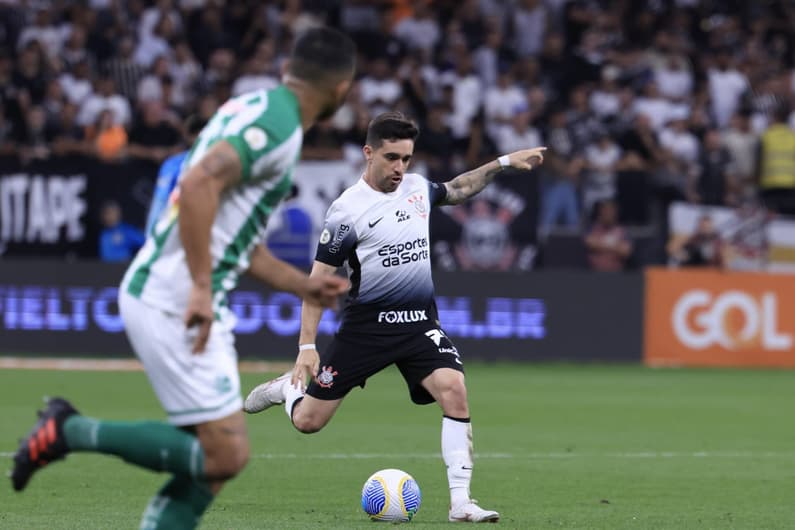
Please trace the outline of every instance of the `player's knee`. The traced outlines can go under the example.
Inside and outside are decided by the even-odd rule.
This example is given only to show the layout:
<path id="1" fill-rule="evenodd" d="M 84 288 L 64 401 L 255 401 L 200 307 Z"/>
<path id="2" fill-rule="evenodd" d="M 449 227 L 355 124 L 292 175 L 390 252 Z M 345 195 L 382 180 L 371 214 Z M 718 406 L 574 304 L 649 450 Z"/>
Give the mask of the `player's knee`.
<path id="1" fill-rule="evenodd" d="M 225 444 L 206 454 L 205 461 L 205 471 L 207 476 L 215 480 L 228 480 L 234 477 L 242 471 L 248 462 L 250 454 L 248 440 L 246 439 L 236 439 Z"/>
<path id="2" fill-rule="evenodd" d="M 455 379 L 445 383 L 441 390 L 441 397 L 440 404 L 446 414 L 456 417 L 464 417 L 468 416 L 467 391 L 463 379 Z"/>
<path id="3" fill-rule="evenodd" d="M 292 417 L 292 422 L 295 428 L 302 433 L 309 434 L 317 432 L 323 428 L 327 422 L 327 420 L 317 415 L 304 413 L 301 413 L 300 410 L 296 410 Z"/>

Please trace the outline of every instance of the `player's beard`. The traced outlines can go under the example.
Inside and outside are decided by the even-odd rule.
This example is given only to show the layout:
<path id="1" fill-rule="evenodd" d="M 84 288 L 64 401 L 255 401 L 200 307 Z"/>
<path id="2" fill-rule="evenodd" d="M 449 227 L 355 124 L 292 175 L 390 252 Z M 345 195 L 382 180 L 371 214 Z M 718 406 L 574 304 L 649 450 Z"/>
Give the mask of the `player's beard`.
<path id="1" fill-rule="evenodd" d="M 393 175 L 388 175 L 383 181 L 383 192 L 392 192 L 396 190 L 399 186 L 402 181 L 402 177 L 398 183 L 393 181 Z"/>
<path id="2" fill-rule="evenodd" d="M 324 107 L 322 107 L 317 119 L 317 121 L 324 121 L 330 119 L 336 112 L 341 105 L 341 102 L 335 102 L 328 102 Z"/>
<path id="3" fill-rule="evenodd" d="M 334 100 L 329 102 L 321 108 L 320 114 L 318 116 L 318 121 L 324 121 L 330 119 L 344 103 L 351 88 L 338 98 L 334 98 Z"/>

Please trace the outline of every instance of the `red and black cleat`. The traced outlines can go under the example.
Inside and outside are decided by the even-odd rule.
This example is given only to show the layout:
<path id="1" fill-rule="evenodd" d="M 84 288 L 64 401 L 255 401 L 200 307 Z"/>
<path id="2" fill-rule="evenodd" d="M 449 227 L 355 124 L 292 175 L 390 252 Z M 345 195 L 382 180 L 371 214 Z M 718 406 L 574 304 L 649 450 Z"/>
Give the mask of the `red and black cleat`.
<path id="1" fill-rule="evenodd" d="M 35 471 L 51 462 L 64 458 L 69 451 L 64 438 L 63 425 L 67 418 L 79 412 L 67 401 L 61 398 L 48 399 L 46 408 L 38 413 L 39 419 L 27 437 L 21 441 L 20 446 L 14 457 L 14 466 L 10 475 L 13 487 L 17 492 L 24 489 Z"/>

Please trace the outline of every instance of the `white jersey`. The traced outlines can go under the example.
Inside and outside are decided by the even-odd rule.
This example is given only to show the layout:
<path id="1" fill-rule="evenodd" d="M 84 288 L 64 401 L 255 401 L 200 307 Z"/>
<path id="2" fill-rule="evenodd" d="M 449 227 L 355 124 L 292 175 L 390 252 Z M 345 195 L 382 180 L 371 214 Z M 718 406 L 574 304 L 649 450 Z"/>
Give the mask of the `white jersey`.
<path id="1" fill-rule="evenodd" d="M 287 88 L 281 86 L 272 90 L 260 90 L 231 99 L 220 108 L 202 131 L 183 165 L 183 171 L 197 163 L 212 145 L 219 141 L 227 141 L 238 153 L 243 168 L 239 184 L 221 195 L 217 212 L 211 228 L 210 249 L 212 260 L 212 278 L 213 304 L 216 317 L 233 326 L 232 312 L 227 309 L 227 293 L 237 285 L 240 274 L 248 270 L 250 253 L 257 244 L 263 241 L 267 221 L 273 210 L 289 191 L 292 185 L 292 172 L 299 158 L 303 137 L 297 100 Z M 150 305 L 171 313 L 182 314 L 185 310 L 192 283 L 179 233 L 179 187 L 177 187 L 152 232 L 128 269 L 122 284 L 122 289 Z"/>
<path id="2" fill-rule="evenodd" d="M 414 325 L 425 325 L 437 319 L 431 270 L 429 228 L 430 208 L 446 198 L 446 187 L 430 182 L 418 174 L 406 174 L 396 191 L 387 193 L 376 191 L 362 179 L 345 191 L 329 208 L 324 228 L 320 237 L 316 259 L 326 264 L 339 267 L 347 262 L 352 287 L 343 314 L 341 328 L 360 332 L 395 333 L 403 332 Z"/>

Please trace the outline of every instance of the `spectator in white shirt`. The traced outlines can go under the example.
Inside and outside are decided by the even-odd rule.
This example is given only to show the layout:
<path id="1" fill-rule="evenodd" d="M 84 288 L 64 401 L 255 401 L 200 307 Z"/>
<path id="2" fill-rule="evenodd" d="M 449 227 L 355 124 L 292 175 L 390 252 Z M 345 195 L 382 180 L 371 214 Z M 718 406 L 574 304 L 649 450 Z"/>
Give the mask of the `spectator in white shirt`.
<path id="1" fill-rule="evenodd" d="M 596 141 L 585 147 L 585 178 L 583 188 L 583 208 L 587 216 L 597 202 L 608 199 L 612 199 L 616 196 L 617 165 L 621 159 L 622 153 L 621 149 L 605 131 L 601 131 L 598 135 Z"/>
<path id="2" fill-rule="evenodd" d="M 69 102 L 79 106 L 91 95 L 93 91 L 90 67 L 88 60 L 85 59 L 74 66 L 72 72 L 66 72 L 59 77 L 59 82 Z"/>
<path id="3" fill-rule="evenodd" d="M 484 43 L 473 52 L 473 61 L 475 69 L 485 87 L 492 87 L 497 83 L 501 67 L 500 62 L 501 48 L 503 44 L 503 35 L 498 31 L 491 31 L 486 35 Z"/>
<path id="4" fill-rule="evenodd" d="M 499 152 L 512 152 L 528 148 L 528 146 L 536 146 L 543 145 L 539 131 L 531 125 L 531 114 L 526 105 L 522 105 L 515 109 L 510 124 L 506 124 L 499 127 L 495 140 L 496 145 Z"/>
<path id="5" fill-rule="evenodd" d="M 182 28 L 182 20 L 179 11 L 175 9 L 173 0 L 157 0 L 155 6 L 147 8 L 141 16 L 138 26 L 139 36 L 139 40 L 143 40 L 153 35 L 156 31 L 156 27 L 163 18 L 168 18 L 173 27 L 176 32 L 180 32 Z"/>
<path id="6" fill-rule="evenodd" d="M 201 77 L 201 67 L 195 58 L 186 40 L 180 40 L 174 47 L 174 57 L 170 65 L 169 73 L 174 82 L 174 99 L 180 108 L 185 108 L 194 98 L 193 90 Z"/>
<path id="7" fill-rule="evenodd" d="M 678 56 L 670 56 L 662 67 L 654 71 L 654 78 L 661 95 L 672 100 L 684 100 L 690 97 L 692 93 L 694 83 L 693 74 L 687 66 L 686 60 Z"/>
<path id="8" fill-rule="evenodd" d="M 648 82 L 643 89 L 643 95 L 635 100 L 634 107 L 635 114 L 641 114 L 645 115 L 649 118 L 652 128 L 658 132 L 671 117 L 672 109 L 672 104 L 666 99 L 660 96 L 657 86 L 654 82 Z"/>
<path id="9" fill-rule="evenodd" d="M 138 85 L 136 95 L 136 102 L 138 106 L 149 101 L 163 101 L 164 92 L 163 85 L 163 79 L 169 75 L 170 65 L 168 60 L 165 56 L 161 56 L 155 59 L 149 72 L 146 76 L 142 78 Z"/>
<path id="10" fill-rule="evenodd" d="M 592 112 L 601 119 L 607 119 L 617 115 L 621 108 L 621 102 L 617 80 L 620 72 L 617 66 L 609 65 L 602 68 L 601 75 L 601 80 L 599 84 L 591 93 L 589 99 L 589 105 Z"/>
<path id="11" fill-rule="evenodd" d="M 95 84 L 95 92 L 87 98 L 80 108 L 78 115 L 77 121 L 79 125 L 84 126 L 96 123 L 98 117 L 103 110 L 108 109 L 112 111 L 114 118 L 114 124 L 125 126 L 129 125 L 131 116 L 131 109 L 128 100 L 116 92 L 114 80 L 110 76 L 99 77 Z"/>
<path id="12" fill-rule="evenodd" d="M 17 49 L 20 50 L 24 49 L 28 43 L 35 40 L 39 42 L 51 61 L 55 61 L 59 56 L 63 42 L 63 38 L 62 34 L 57 27 L 51 24 L 50 10 L 45 7 L 36 10 L 34 24 L 23 29 L 17 41 Z"/>
<path id="13" fill-rule="evenodd" d="M 683 117 L 672 120 L 659 134 L 659 142 L 662 147 L 669 150 L 676 159 L 684 168 L 688 168 L 697 162 L 700 152 L 700 147 L 699 142 L 695 135 L 690 132 L 687 127 L 687 120 Z"/>
<path id="14" fill-rule="evenodd" d="M 480 112 L 483 87 L 479 78 L 473 71 L 471 58 L 468 53 L 459 53 L 455 59 L 456 67 L 454 71 L 449 71 L 442 74 L 442 84 L 452 88 L 452 112 L 449 120 L 449 124 L 453 137 L 458 141 L 469 137 L 472 120 Z"/>
<path id="15" fill-rule="evenodd" d="M 425 58 L 430 58 L 433 51 L 438 43 L 441 36 L 439 25 L 429 8 L 427 0 L 415 0 L 412 4 L 413 10 L 413 14 L 402 19 L 394 28 L 393 33 L 397 37 L 404 43 L 409 50 L 420 50 Z"/>
<path id="16" fill-rule="evenodd" d="M 150 67 L 155 58 L 162 56 L 170 57 L 173 53 L 169 42 L 175 35 L 175 27 L 173 21 L 168 17 L 161 17 L 156 25 L 153 33 L 139 36 L 139 41 L 134 56 L 136 62 L 140 65 L 146 67 Z"/>
<path id="17" fill-rule="evenodd" d="M 255 55 L 244 63 L 244 72 L 235 82 L 232 88 L 232 95 L 237 96 L 250 91 L 261 89 L 267 90 L 276 87 L 279 83 L 278 79 L 266 73 L 269 64 L 262 62 L 257 55 Z"/>
<path id="18" fill-rule="evenodd" d="M 731 160 L 729 170 L 738 180 L 741 186 L 753 185 L 757 162 L 759 138 L 751 128 L 750 116 L 746 113 L 737 113 L 731 119 L 729 128 L 722 133 L 722 144 L 728 152 Z"/>
<path id="19" fill-rule="evenodd" d="M 519 0 L 511 18 L 511 22 L 516 52 L 521 56 L 537 56 L 542 49 L 547 23 L 547 12 L 546 8 L 541 0 Z"/>
<path id="20" fill-rule="evenodd" d="M 486 132 L 491 138 L 496 139 L 498 135 L 498 131 L 504 126 L 511 124 L 516 109 L 526 108 L 528 102 L 525 94 L 515 82 L 510 69 L 506 68 L 499 74 L 496 85 L 486 89 L 484 101 L 484 109 Z"/>
<path id="21" fill-rule="evenodd" d="M 390 109 L 402 95 L 402 87 L 394 72 L 390 68 L 389 64 L 385 58 L 377 58 L 370 63 L 369 74 L 362 78 L 359 82 L 359 86 L 361 101 L 366 105 L 373 116 L 377 115 Z"/>
<path id="22" fill-rule="evenodd" d="M 715 66 L 708 70 L 708 84 L 713 118 L 720 129 L 728 125 L 731 117 L 738 110 L 742 97 L 749 91 L 749 84 L 747 78 L 734 67 L 732 55 L 726 50 L 722 50 L 717 54 Z"/>

